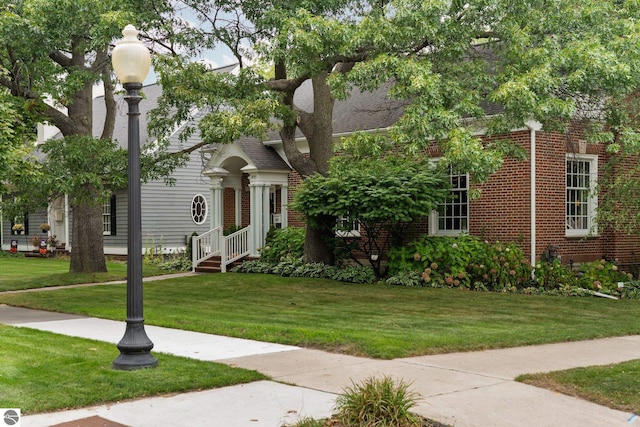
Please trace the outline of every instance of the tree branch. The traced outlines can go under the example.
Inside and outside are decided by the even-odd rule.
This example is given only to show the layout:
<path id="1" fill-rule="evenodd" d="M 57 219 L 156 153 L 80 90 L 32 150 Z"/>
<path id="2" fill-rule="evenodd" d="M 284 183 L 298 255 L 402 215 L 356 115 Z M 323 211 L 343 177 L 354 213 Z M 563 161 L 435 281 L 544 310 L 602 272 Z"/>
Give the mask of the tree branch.
<path id="1" fill-rule="evenodd" d="M 53 51 L 49 53 L 50 60 L 51 59 L 56 63 L 62 67 L 66 69 L 72 66 L 72 62 L 71 58 L 67 56 L 63 53 L 59 51 Z"/>

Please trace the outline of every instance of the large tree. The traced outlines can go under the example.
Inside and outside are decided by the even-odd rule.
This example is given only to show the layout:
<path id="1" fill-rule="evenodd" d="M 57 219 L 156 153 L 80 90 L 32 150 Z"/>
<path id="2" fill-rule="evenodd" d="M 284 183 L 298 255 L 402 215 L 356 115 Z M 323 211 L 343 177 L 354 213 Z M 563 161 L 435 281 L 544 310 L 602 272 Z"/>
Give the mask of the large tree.
<path id="1" fill-rule="evenodd" d="M 496 135 L 525 125 L 531 118 L 540 121 L 546 130 L 567 131 L 570 119 L 603 125 L 617 117 L 619 101 L 639 87 L 640 45 L 639 3 L 635 1 L 569 0 L 480 0 L 471 2 L 455 0 L 332 0 L 312 2 L 304 0 L 181 0 L 199 20 L 185 40 L 196 41 L 191 52 L 223 45 L 231 51 L 242 68 L 238 76 L 211 73 L 205 64 L 172 57 L 156 64 L 162 75 L 165 99 L 158 112 L 157 132 L 167 132 L 191 117 L 194 105 L 210 112 L 199 124 L 204 143 L 229 143 L 242 134 L 263 137 L 271 125 L 277 127 L 289 163 L 304 177 L 328 173 L 329 159 L 333 156 L 332 117 L 335 100 L 349 98 L 353 86 L 369 91 L 388 84 L 388 97 L 407 101 L 403 116 L 389 132 L 389 138 L 401 148 L 416 151 L 434 143 L 439 146 L 444 160 L 472 173 L 475 180 L 483 180 L 500 165 L 508 145 L 501 142 L 485 147 L 473 133 L 479 126 Z M 322 233 L 308 228 L 305 251 L 308 261 L 332 261 Z M 606 128 L 591 126 L 593 140 L 622 145 L 637 137 L 637 128 L 625 126 L 614 141 Z M 302 110 L 295 104 L 295 93 L 309 80 L 313 91 L 313 110 Z M 299 131 L 309 143 L 309 155 L 300 152 L 295 139 Z"/>
<path id="2" fill-rule="evenodd" d="M 13 104 L 27 111 L 40 122 L 53 125 L 60 130 L 63 139 L 46 143 L 42 150 L 48 155 L 49 167 L 34 170 L 30 176 L 6 177 L 15 181 L 12 190 L 23 195 L 18 199 L 30 207 L 45 204 L 61 194 L 68 194 L 73 215 L 72 230 L 73 247 L 70 266 L 70 272 L 93 272 L 106 271 L 102 237 L 102 200 L 114 189 L 123 187 L 123 168 L 114 165 L 117 159 L 125 159 L 112 142 L 115 119 L 114 77 L 111 68 L 110 53 L 114 40 L 121 37 L 122 28 L 130 22 L 144 28 L 157 25 L 159 13 L 154 7 L 162 2 L 138 0 L 133 1 L 121 0 L 16 0 L 0 6 L 0 83 L 11 95 Z M 105 90 L 106 118 L 99 138 L 93 139 L 93 88 L 100 81 Z"/>

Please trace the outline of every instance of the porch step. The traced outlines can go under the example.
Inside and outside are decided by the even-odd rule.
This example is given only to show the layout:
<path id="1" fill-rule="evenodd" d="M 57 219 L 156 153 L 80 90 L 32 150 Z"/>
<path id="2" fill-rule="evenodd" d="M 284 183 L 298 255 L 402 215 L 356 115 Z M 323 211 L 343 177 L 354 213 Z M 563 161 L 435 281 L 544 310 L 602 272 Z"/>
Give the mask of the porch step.
<path id="1" fill-rule="evenodd" d="M 196 267 L 195 272 L 204 273 L 221 273 L 221 256 L 213 256 L 203 261 Z M 245 261 L 255 258 L 246 257 L 239 260 L 235 261 L 231 264 L 227 266 L 227 271 L 231 270 L 234 266 L 241 265 Z"/>

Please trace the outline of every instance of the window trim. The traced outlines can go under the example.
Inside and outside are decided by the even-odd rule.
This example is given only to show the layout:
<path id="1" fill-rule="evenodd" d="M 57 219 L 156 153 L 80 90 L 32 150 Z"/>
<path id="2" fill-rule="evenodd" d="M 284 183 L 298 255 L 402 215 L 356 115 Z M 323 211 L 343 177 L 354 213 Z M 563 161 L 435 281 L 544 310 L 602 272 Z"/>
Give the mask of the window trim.
<path id="1" fill-rule="evenodd" d="M 201 225 L 205 224 L 208 217 L 209 210 L 208 206 L 208 202 L 205 196 L 201 194 L 195 194 L 191 201 L 190 208 L 191 218 L 194 224 Z M 202 219 L 199 221 L 196 220 L 196 216 L 194 213 L 194 207 L 197 198 L 201 198 L 203 208 Z"/>
<path id="2" fill-rule="evenodd" d="M 597 185 L 598 175 L 598 155 L 587 154 L 567 153 L 565 157 L 564 189 L 565 197 L 564 203 L 565 229 L 565 237 L 575 237 L 598 236 L 598 231 L 595 219 L 598 197 L 594 192 Z M 590 166 L 589 179 L 589 188 L 587 204 L 587 219 L 588 227 L 585 229 L 569 229 L 567 226 L 568 219 L 567 208 L 568 203 L 567 196 L 568 187 L 567 184 L 567 162 L 571 160 L 584 162 L 588 162 Z"/>
<path id="3" fill-rule="evenodd" d="M 361 237 L 360 226 L 360 222 L 356 219 L 352 219 L 348 216 L 341 216 L 336 218 L 336 229 L 335 233 L 336 237 L 349 238 L 357 238 Z M 346 222 L 351 222 L 352 225 L 356 223 L 356 228 L 350 229 L 352 230 L 340 229 L 340 224 Z"/>
<path id="4" fill-rule="evenodd" d="M 116 235 L 116 198 L 115 194 L 113 194 L 103 202 L 103 212 L 102 214 L 103 218 L 102 222 L 103 224 L 103 236 L 112 236 Z M 108 219 L 108 230 L 104 229 L 105 225 L 107 225 L 105 219 Z M 108 214 L 106 208 L 108 208 Z"/>
<path id="5" fill-rule="evenodd" d="M 462 190 L 466 190 L 467 195 L 466 206 L 466 229 L 462 230 L 439 230 L 440 214 L 438 209 L 432 210 L 429 216 L 429 235 L 436 236 L 457 236 L 469 234 L 470 214 L 470 202 L 469 198 L 470 186 L 470 177 L 469 173 L 454 173 L 449 167 L 449 180 L 456 176 L 465 176 L 466 180 L 466 187 Z M 435 158 L 431 160 L 434 167 L 439 160 L 439 158 Z"/>

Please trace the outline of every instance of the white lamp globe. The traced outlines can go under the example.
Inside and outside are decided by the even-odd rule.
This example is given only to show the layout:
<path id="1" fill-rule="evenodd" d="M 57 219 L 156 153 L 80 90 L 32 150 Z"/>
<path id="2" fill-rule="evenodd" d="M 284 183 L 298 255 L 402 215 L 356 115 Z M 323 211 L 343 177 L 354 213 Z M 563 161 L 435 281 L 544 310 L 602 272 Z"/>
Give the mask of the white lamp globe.
<path id="1" fill-rule="evenodd" d="M 122 32 L 124 38 L 119 41 L 112 52 L 112 64 L 115 72 L 121 83 L 142 83 L 146 78 L 150 68 L 151 60 L 149 51 L 138 38 L 138 32 L 133 25 L 127 25 Z"/>

